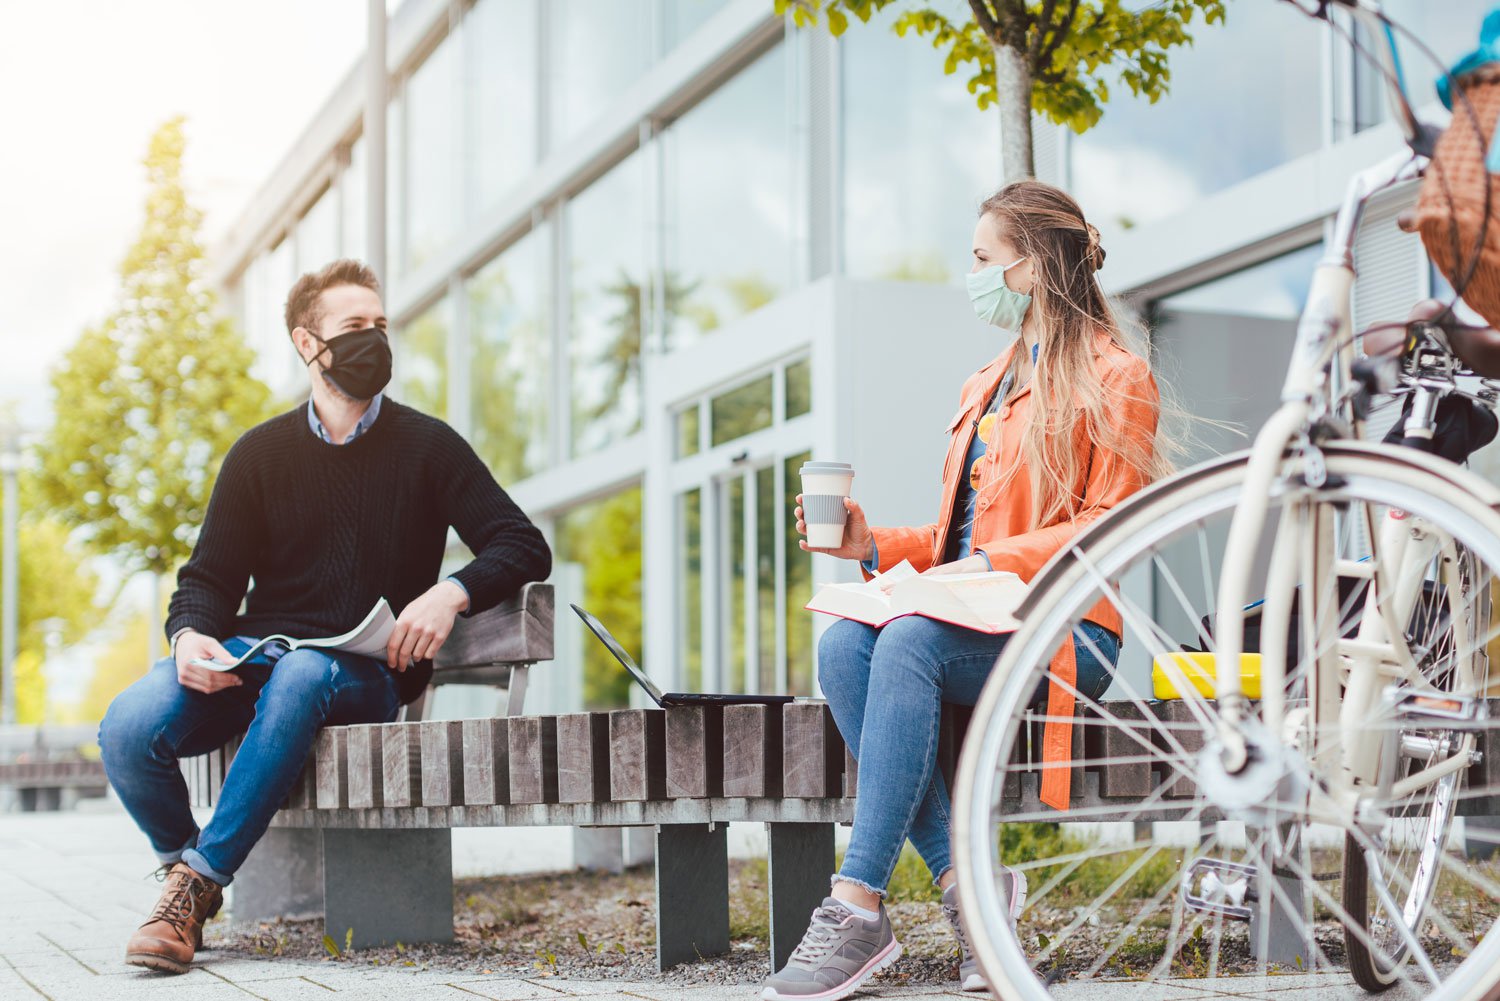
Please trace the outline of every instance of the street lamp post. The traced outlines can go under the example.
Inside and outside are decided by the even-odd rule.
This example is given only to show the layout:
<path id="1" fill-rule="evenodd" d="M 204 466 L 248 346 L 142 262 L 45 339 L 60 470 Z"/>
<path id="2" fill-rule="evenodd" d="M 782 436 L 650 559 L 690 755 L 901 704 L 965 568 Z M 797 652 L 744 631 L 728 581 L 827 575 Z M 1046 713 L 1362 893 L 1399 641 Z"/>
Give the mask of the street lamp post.
<path id="1" fill-rule="evenodd" d="M 0 447 L 0 473 L 4 477 L 3 507 L 3 559 L 0 563 L 0 592 L 4 592 L 0 604 L 0 628 L 3 632 L 3 647 L 0 652 L 3 663 L 3 701 L 0 705 L 0 721 L 7 725 L 17 723 L 15 663 L 17 654 L 17 565 L 17 520 L 18 514 L 17 479 L 21 458 L 18 429 L 13 426 L 6 429 Z"/>

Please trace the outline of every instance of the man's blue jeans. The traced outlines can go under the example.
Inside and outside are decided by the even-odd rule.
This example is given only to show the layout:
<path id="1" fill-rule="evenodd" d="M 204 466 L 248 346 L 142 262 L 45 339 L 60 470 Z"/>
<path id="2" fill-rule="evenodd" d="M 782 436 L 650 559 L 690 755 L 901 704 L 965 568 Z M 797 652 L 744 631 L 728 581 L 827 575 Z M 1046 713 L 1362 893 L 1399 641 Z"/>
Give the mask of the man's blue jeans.
<path id="1" fill-rule="evenodd" d="M 819 680 L 841 733 L 859 763 L 858 792 L 850 844 L 835 880 L 846 880 L 882 896 L 908 837 L 937 882 L 951 866 L 950 800 L 942 776 L 936 769 L 941 703 L 974 705 L 1010 634 L 984 634 L 918 616 L 906 616 L 878 629 L 850 620 L 837 620 L 819 640 Z M 1114 633 L 1086 620 L 1075 631 L 1078 691 L 1096 699 L 1109 687 L 1120 644 Z M 1044 706 L 1046 684 L 1037 693 Z M 1108 661 L 1102 664 L 1089 645 Z"/>
<path id="2" fill-rule="evenodd" d="M 235 670 L 245 683 L 208 695 L 180 685 L 173 658 L 165 658 L 113 700 L 100 726 L 99 741 L 108 779 L 162 863 L 184 862 L 205 877 L 227 886 L 297 779 L 319 728 L 328 725 L 392 722 L 401 706 L 395 676 L 384 662 L 354 655 L 302 649 L 276 657 L 260 655 Z M 214 750 L 242 731 L 246 735 L 227 773 L 211 821 L 199 832 L 177 759 Z M 240 656 L 255 640 L 236 636 L 223 644 L 232 655 Z"/>

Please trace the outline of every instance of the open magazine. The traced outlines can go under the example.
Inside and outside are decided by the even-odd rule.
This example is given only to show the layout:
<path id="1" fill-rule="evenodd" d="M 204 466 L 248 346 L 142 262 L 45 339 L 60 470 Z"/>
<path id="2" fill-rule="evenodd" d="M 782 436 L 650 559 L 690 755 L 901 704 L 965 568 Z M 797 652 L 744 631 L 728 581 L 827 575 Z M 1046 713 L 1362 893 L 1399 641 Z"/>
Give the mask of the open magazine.
<path id="1" fill-rule="evenodd" d="M 387 643 L 397 621 L 387 601 L 383 596 L 357 627 L 341 635 L 327 638 L 300 639 L 278 634 L 263 637 L 231 663 L 198 658 L 191 661 L 193 665 L 217 671 L 229 671 L 239 666 L 273 642 L 279 643 L 292 650 L 304 647 L 335 650 L 385 660 Z"/>
<path id="2" fill-rule="evenodd" d="M 1013 615 L 1028 587 L 1014 572 L 997 571 L 962 574 L 921 575 L 906 560 L 866 582 L 825 584 L 804 608 L 880 627 L 897 618 L 914 614 L 992 635 L 1016 630 L 1020 624 Z"/>

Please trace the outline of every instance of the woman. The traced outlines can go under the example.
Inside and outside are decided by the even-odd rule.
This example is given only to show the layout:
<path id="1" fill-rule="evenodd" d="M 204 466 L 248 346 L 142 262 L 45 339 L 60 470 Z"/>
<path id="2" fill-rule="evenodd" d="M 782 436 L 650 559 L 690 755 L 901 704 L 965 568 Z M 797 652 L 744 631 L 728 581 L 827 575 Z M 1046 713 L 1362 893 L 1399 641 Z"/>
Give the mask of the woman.
<path id="1" fill-rule="evenodd" d="M 1160 400 L 1147 362 L 1128 349 L 1119 323 L 1094 275 L 1105 260 L 1097 232 L 1067 193 L 1037 181 L 1007 185 L 983 203 L 974 236 L 974 263 L 966 282 L 977 314 L 989 323 L 1019 335 L 997 358 L 966 381 L 951 426 L 938 522 L 920 527 L 869 528 L 860 505 L 850 498 L 843 546 L 810 551 L 861 561 L 867 575 L 907 560 L 928 575 L 1007 569 L 1028 580 L 1085 525 L 1166 470 L 1155 442 Z M 846 619 L 835 622 L 819 643 L 819 678 L 841 732 L 861 766 L 851 843 L 826 899 L 785 967 L 767 980 L 762 996 L 768 1001 L 840 999 L 901 956 L 881 899 L 903 845 L 909 837 L 943 891 L 943 906 L 962 947 L 960 977 L 965 990 L 985 987 L 960 926 L 950 856 L 949 798 L 935 764 L 941 702 L 974 704 L 1008 635 L 988 635 L 912 615 L 877 629 Z M 1119 647 L 1120 618 L 1103 600 L 1073 632 L 1077 692 L 1095 699 L 1108 687 Z M 1006 869 L 1003 880 L 1014 920 L 1024 903 L 1026 887 L 1022 874 Z M 807 530 L 800 505 L 795 511 L 799 533 Z M 1049 694 L 1045 685 L 1035 698 L 1044 707 Z"/>

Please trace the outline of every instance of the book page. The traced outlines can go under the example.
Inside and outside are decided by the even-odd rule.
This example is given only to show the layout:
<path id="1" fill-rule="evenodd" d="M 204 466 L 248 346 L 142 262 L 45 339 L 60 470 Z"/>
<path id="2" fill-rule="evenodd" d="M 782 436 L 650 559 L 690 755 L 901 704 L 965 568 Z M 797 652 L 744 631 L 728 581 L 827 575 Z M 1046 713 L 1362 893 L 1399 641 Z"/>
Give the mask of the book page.
<path id="1" fill-rule="evenodd" d="M 200 659 L 189 661 L 193 665 L 216 671 L 227 671 L 238 667 L 261 651 L 272 641 L 279 642 L 291 650 L 305 647 L 336 650 L 383 660 L 386 655 L 386 645 L 397 621 L 387 602 L 382 596 L 358 626 L 342 635 L 325 638 L 299 639 L 277 634 L 261 638 L 244 653 L 230 663 Z"/>

